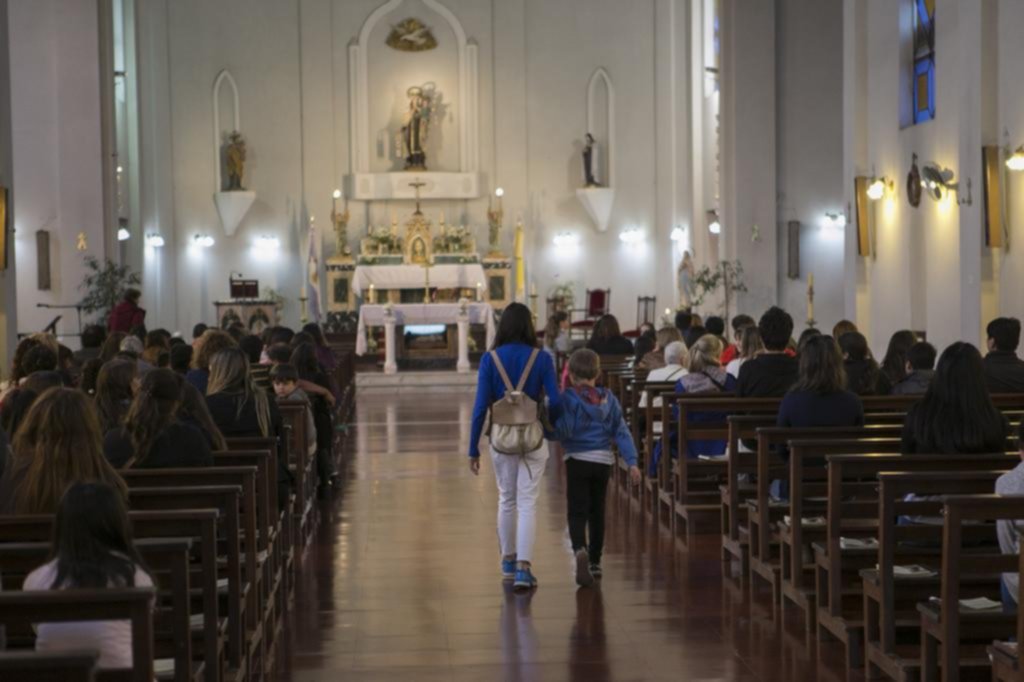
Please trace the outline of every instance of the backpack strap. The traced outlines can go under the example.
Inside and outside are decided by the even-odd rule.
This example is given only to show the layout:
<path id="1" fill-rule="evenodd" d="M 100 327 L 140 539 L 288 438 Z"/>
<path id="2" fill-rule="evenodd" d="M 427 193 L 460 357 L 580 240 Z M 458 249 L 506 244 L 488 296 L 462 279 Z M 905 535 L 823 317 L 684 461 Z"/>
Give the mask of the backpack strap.
<path id="1" fill-rule="evenodd" d="M 506 392 L 512 392 L 516 390 L 513 385 L 496 351 L 492 350 L 490 354 L 497 370 L 505 386 Z"/>
<path id="2" fill-rule="evenodd" d="M 534 348 L 531 354 L 515 389 L 516 392 L 523 392 L 526 383 L 538 356 L 541 350 Z"/>

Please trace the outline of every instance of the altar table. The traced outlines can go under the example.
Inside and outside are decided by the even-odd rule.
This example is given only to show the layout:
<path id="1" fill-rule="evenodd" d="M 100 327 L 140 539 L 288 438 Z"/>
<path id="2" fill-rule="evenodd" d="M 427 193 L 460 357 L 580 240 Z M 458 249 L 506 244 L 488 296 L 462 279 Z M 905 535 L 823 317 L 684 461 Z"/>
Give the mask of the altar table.
<path id="1" fill-rule="evenodd" d="M 464 373 L 470 370 L 468 354 L 468 328 L 470 323 L 486 325 L 486 347 L 492 346 L 496 330 L 492 305 L 485 302 L 468 302 L 462 303 L 408 304 L 381 305 L 367 304 L 360 307 L 356 339 L 356 354 L 361 356 L 367 352 L 366 330 L 368 326 L 385 326 L 385 374 L 397 373 L 395 346 L 395 330 L 397 325 L 457 324 L 458 330 L 458 352 L 457 371 Z"/>
<path id="2" fill-rule="evenodd" d="M 424 289 L 426 281 L 425 267 L 420 265 L 406 265 L 361 265 L 356 267 L 352 285 L 353 290 L 357 296 L 363 296 L 372 284 L 377 291 L 399 289 Z M 476 289 L 478 284 L 482 286 L 487 282 L 481 263 L 467 263 L 465 264 L 437 264 L 429 267 L 429 283 L 431 288 L 448 289 Z"/>

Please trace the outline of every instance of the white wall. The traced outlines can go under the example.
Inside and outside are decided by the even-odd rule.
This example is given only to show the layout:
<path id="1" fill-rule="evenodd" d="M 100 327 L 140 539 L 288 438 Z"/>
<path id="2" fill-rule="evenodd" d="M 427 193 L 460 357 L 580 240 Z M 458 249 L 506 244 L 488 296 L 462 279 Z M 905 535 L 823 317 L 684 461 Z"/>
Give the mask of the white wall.
<path id="1" fill-rule="evenodd" d="M 100 109 L 98 14 L 96 0 L 41 0 L 8 4 L 11 61 L 15 66 L 11 74 L 11 108 L 13 143 L 14 183 L 19 190 L 14 202 L 15 256 L 18 262 L 18 331 L 37 332 L 59 312 L 64 314 L 58 333 L 78 333 L 75 312 L 38 309 L 36 303 L 74 304 L 83 294 L 77 287 L 85 273 L 81 252 L 76 249 L 76 235 L 85 232 L 89 254 L 102 258 L 105 254 Z M 37 290 L 36 232 L 41 229 L 50 230 L 51 291 Z"/>

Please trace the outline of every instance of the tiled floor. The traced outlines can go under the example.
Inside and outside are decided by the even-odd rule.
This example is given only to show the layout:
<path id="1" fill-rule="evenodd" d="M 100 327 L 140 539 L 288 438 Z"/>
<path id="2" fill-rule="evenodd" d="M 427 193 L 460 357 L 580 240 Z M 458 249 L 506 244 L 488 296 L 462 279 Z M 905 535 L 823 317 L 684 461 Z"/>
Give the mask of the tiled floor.
<path id="1" fill-rule="evenodd" d="M 496 489 L 487 459 L 479 479 L 469 473 L 465 459 L 472 395 L 373 396 L 358 400 L 357 425 L 340 495 L 323 505 L 319 535 L 303 565 L 282 661 L 287 682 L 373 680 L 578 680 L 587 682 L 645 680 L 842 680 L 836 647 L 806 640 L 801 622 L 773 623 L 764 592 L 748 598 L 734 580 L 723 580 L 717 537 L 701 537 L 686 548 L 656 528 L 621 496 L 611 493 L 603 586 L 578 590 L 573 581 L 565 521 L 561 462 L 550 460 L 541 496 L 535 568 L 541 586 L 533 595 L 516 596 L 500 581 L 495 529 Z"/>

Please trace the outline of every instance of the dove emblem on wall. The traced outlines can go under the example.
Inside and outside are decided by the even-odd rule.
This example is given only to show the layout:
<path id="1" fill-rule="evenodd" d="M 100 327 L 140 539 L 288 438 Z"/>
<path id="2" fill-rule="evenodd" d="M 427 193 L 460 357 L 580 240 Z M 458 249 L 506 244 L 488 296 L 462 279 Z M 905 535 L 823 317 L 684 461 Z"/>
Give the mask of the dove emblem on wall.
<path id="1" fill-rule="evenodd" d="M 430 50 L 436 48 L 438 44 L 429 27 L 423 24 L 418 18 L 408 18 L 393 26 L 386 40 L 386 44 L 396 50 L 408 52 L 417 52 Z"/>

